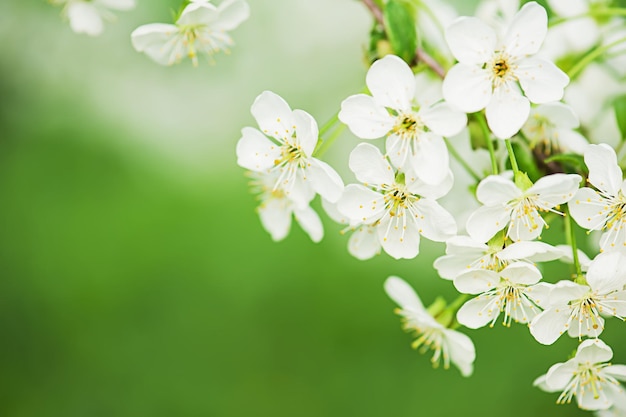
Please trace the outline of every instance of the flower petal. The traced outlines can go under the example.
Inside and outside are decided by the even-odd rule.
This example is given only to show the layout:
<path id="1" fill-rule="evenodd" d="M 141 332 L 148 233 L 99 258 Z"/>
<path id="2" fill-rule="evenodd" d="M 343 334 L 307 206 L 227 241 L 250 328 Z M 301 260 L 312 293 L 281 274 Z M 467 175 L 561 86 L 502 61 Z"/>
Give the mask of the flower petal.
<path id="1" fill-rule="evenodd" d="M 385 206 L 384 199 L 382 195 L 361 185 L 349 184 L 345 188 L 343 193 L 337 204 L 338 211 L 350 219 L 352 223 L 360 223 L 371 224 L 380 218 L 385 211 Z"/>
<path id="2" fill-rule="evenodd" d="M 344 187 L 343 181 L 339 175 L 331 166 L 324 162 L 315 158 L 309 158 L 309 164 L 310 164 L 306 170 L 307 180 L 310 180 L 312 184 L 312 188 L 325 199 L 332 203 L 334 203 L 338 201 L 342 195 Z"/>
<path id="3" fill-rule="evenodd" d="M 393 128 L 394 122 L 394 118 L 389 114 L 385 108 L 377 103 L 373 97 L 363 94 L 359 94 L 348 97 L 341 104 L 341 109 L 338 115 L 340 121 L 348 126 L 351 132 L 358 137 L 362 139 L 375 139 L 385 136 Z"/>
<path id="4" fill-rule="evenodd" d="M 577 372 L 578 364 L 576 360 L 570 360 L 564 363 L 558 363 L 550 367 L 546 375 L 545 380 L 546 385 L 552 392 L 564 390 L 570 382 L 572 378 Z"/>
<path id="5" fill-rule="evenodd" d="M 433 185 L 442 183 L 449 175 L 450 170 L 449 165 L 449 156 L 447 147 L 441 136 L 431 132 L 423 132 L 415 144 L 415 153 L 410 156 L 411 165 L 418 178 L 428 184 Z"/>
<path id="6" fill-rule="evenodd" d="M 423 236 L 433 241 L 442 242 L 455 235 L 457 230 L 456 223 L 451 214 L 435 201 L 427 198 L 421 198 L 415 205 L 415 223 L 419 226 L 420 232 Z"/>
<path id="7" fill-rule="evenodd" d="M 376 228 L 370 225 L 364 225 L 359 227 L 353 232 L 348 241 L 348 250 L 351 255 L 360 260 L 370 259 L 376 255 L 380 254 L 381 248 L 377 233 Z"/>
<path id="8" fill-rule="evenodd" d="M 570 316 L 568 308 L 557 308 L 553 307 L 545 310 L 531 321 L 530 326 L 530 332 L 535 339 L 540 343 L 546 345 L 551 345 L 565 332 Z"/>
<path id="9" fill-rule="evenodd" d="M 250 12 L 249 6 L 245 0 L 224 0 L 218 5 L 219 19 L 213 23 L 212 28 L 216 30 L 225 30 L 223 31 L 233 30 L 243 22 L 249 18 Z"/>
<path id="10" fill-rule="evenodd" d="M 514 56 L 519 57 L 537 53 L 541 46 L 547 34 L 547 14 L 544 8 L 535 2 L 531 2 L 525 4 L 513 18 L 504 37 L 505 51 Z"/>
<path id="11" fill-rule="evenodd" d="M 207 25 L 217 20 L 219 15 L 217 7 L 208 2 L 191 2 L 184 9 L 176 23 L 178 26 L 189 25 Z"/>
<path id="12" fill-rule="evenodd" d="M 414 223 L 409 221 L 405 222 L 401 216 L 384 216 L 377 228 L 378 237 L 381 244 L 386 253 L 396 259 L 411 259 L 416 257 L 419 253 L 420 233 Z"/>
<path id="13" fill-rule="evenodd" d="M 452 108 L 446 103 L 439 103 L 431 107 L 421 109 L 418 114 L 424 123 L 430 130 L 439 135 L 449 137 L 458 134 L 467 124 L 467 117 L 465 113 Z"/>
<path id="14" fill-rule="evenodd" d="M 279 241 L 285 238 L 289 232 L 291 224 L 291 220 L 292 210 L 288 200 L 284 199 L 273 199 L 273 198 L 264 202 L 258 207 L 258 211 L 263 228 L 269 233 L 274 241 Z"/>
<path id="15" fill-rule="evenodd" d="M 418 312 L 427 313 L 419 297 L 412 287 L 404 280 L 396 276 L 391 276 L 384 282 L 384 288 L 388 296 L 403 309 Z"/>
<path id="16" fill-rule="evenodd" d="M 104 28 L 102 18 L 94 5 L 86 2 L 70 2 L 67 8 L 67 14 L 71 29 L 77 33 L 84 33 L 90 36 L 97 36 L 101 34 Z"/>
<path id="17" fill-rule="evenodd" d="M 497 254 L 497 257 L 502 260 L 508 261 L 524 259 L 537 262 L 543 262 L 558 259 L 562 256 L 562 251 L 546 243 L 537 241 L 519 241 L 508 246 Z"/>
<path id="18" fill-rule="evenodd" d="M 382 106 L 398 110 L 409 110 L 415 89 L 415 79 L 412 71 L 406 62 L 394 55 L 388 55 L 373 63 L 366 76 L 366 83 L 369 90 L 377 103 Z"/>
<path id="19" fill-rule="evenodd" d="M 588 230 L 601 230 L 606 222 L 608 213 L 601 209 L 608 203 L 596 192 L 587 186 L 578 190 L 568 205 L 572 217 L 578 225 Z"/>
<path id="20" fill-rule="evenodd" d="M 501 176 L 491 175 L 481 181 L 477 187 L 476 194 L 478 200 L 485 205 L 492 206 L 502 205 L 519 198 L 522 194 L 521 190 L 510 180 Z"/>
<path id="21" fill-rule="evenodd" d="M 564 94 L 564 89 L 569 82 L 569 77 L 552 62 L 539 58 L 525 58 L 519 62 L 515 73 L 526 96 L 532 103 L 545 103 L 562 99 Z"/>
<path id="22" fill-rule="evenodd" d="M 588 285 L 596 292 L 600 294 L 607 294 L 614 291 L 619 291 L 623 290 L 626 283 L 626 255 L 619 252 L 608 252 L 599 254 L 590 264 L 586 277 Z"/>
<path id="23" fill-rule="evenodd" d="M 161 65 L 171 65 L 175 63 L 177 59 L 182 58 L 182 47 L 175 38 L 178 34 L 178 29 L 175 25 L 156 23 L 141 26 L 134 30 L 131 35 L 131 40 L 134 48 L 139 52 L 143 52 L 154 61 Z"/>
<path id="24" fill-rule="evenodd" d="M 540 209 L 547 210 L 567 202 L 573 198 L 574 194 L 577 190 L 582 179 L 578 174 L 566 174 L 558 173 L 545 176 L 541 178 L 532 186 L 526 192 L 527 195 L 537 194 L 537 199 L 536 204 Z"/>
<path id="25" fill-rule="evenodd" d="M 608 145 L 602 143 L 597 145 L 589 145 L 584 154 L 585 163 L 589 169 L 589 182 L 597 188 L 611 196 L 617 196 L 622 184 L 622 172 L 617 163 L 617 159 L 615 151 Z"/>
<path id="26" fill-rule="evenodd" d="M 459 62 L 470 65 L 475 64 L 481 65 L 489 60 L 493 54 L 496 48 L 497 37 L 495 31 L 481 20 L 474 17 L 463 16 L 458 18 L 449 26 L 445 29 L 445 37 L 452 53 Z"/>
<path id="27" fill-rule="evenodd" d="M 305 208 L 301 209 L 294 209 L 294 215 L 296 220 L 305 232 L 308 234 L 312 241 L 316 243 L 322 240 L 323 236 L 323 226 L 321 221 L 317 213 L 310 207 L 306 206 Z"/>
<path id="28" fill-rule="evenodd" d="M 390 185 L 395 183 L 394 175 L 394 171 L 389 163 L 377 147 L 367 143 L 359 143 L 350 154 L 349 161 L 349 166 L 359 181 L 368 185 L 374 185 L 379 186 L 385 184 Z"/>
<path id="29" fill-rule="evenodd" d="M 575 358 L 579 363 L 585 363 L 596 364 L 610 361 L 613 356 L 613 350 L 605 343 L 599 339 L 587 339 L 578 346 Z"/>
<path id="30" fill-rule="evenodd" d="M 454 286 L 459 292 L 467 294 L 480 294 L 488 291 L 496 287 L 496 286 L 500 281 L 500 275 L 494 271 L 483 269 L 470 269 L 459 274 L 454 280 Z"/>
<path id="31" fill-rule="evenodd" d="M 534 265 L 524 262 L 514 262 L 506 267 L 500 272 L 500 276 L 514 284 L 527 285 L 532 285 L 538 283 L 542 277 L 541 273 Z"/>
<path id="32" fill-rule="evenodd" d="M 281 151 L 280 147 L 264 136 L 261 132 L 254 128 L 248 127 L 242 128 L 242 137 L 238 142 L 236 147 L 237 161 L 238 165 L 247 169 L 258 172 L 264 171 L 274 167 L 275 161 L 280 159 L 281 155 Z"/>
<path id="33" fill-rule="evenodd" d="M 451 362 L 456 366 L 464 377 L 467 377 L 471 375 L 473 371 L 473 364 L 476 355 L 475 351 L 475 347 L 471 339 L 467 335 L 454 330 L 446 329 L 443 331 L 448 342 L 449 354 Z"/>
<path id="34" fill-rule="evenodd" d="M 496 319 L 500 312 L 499 308 L 493 304 L 493 297 L 483 296 L 478 296 L 468 301 L 461 307 L 457 313 L 457 320 L 463 325 L 472 329 L 477 329 L 486 325 Z"/>
<path id="35" fill-rule="evenodd" d="M 517 133 L 528 119 L 530 108 L 530 104 L 527 98 L 520 94 L 516 86 L 508 83 L 494 90 L 493 96 L 486 108 L 486 117 L 489 127 L 496 137 L 503 139 L 508 139 Z"/>
<path id="36" fill-rule="evenodd" d="M 295 123 L 292 110 L 284 99 L 271 91 L 263 91 L 255 100 L 251 108 L 251 113 L 256 120 L 261 130 L 264 133 L 277 139 L 282 142 L 291 137 L 293 133 Z"/>
<path id="37" fill-rule="evenodd" d="M 470 113 L 476 112 L 486 107 L 490 102 L 492 95 L 492 84 L 489 73 L 480 67 L 467 65 L 460 63 L 452 67 L 447 73 L 442 86 L 443 95 L 446 101 L 463 112 Z"/>
<path id="38" fill-rule="evenodd" d="M 499 231 L 506 227 L 510 219 L 510 210 L 501 206 L 482 206 L 471 214 L 466 223 L 466 229 L 469 235 L 474 239 L 481 242 L 486 242 Z"/>
<path id="39" fill-rule="evenodd" d="M 302 110 L 295 109 L 292 113 L 294 123 L 291 129 L 295 129 L 296 137 L 295 138 L 287 138 L 286 142 L 295 145 L 300 148 L 307 157 L 311 156 L 317 144 L 319 133 L 317 124 L 314 118 L 308 113 Z"/>

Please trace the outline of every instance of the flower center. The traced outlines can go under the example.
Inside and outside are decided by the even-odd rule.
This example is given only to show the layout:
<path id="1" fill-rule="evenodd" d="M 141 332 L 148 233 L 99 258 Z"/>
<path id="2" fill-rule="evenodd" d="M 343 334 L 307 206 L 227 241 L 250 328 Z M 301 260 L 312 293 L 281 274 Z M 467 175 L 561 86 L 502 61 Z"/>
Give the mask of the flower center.
<path id="1" fill-rule="evenodd" d="M 491 70 L 491 75 L 493 87 L 497 87 L 509 81 L 517 81 L 517 77 L 515 76 L 514 72 L 517 67 L 511 57 L 506 52 L 498 52 L 490 63 L 486 64 Z"/>
<path id="2" fill-rule="evenodd" d="M 424 125 L 421 119 L 417 114 L 413 113 L 407 113 L 398 115 L 395 126 L 393 127 L 392 132 L 397 135 L 404 139 L 417 139 L 420 133 L 424 132 Z"/>
<path id="3" fill-rule="evenodd" d="M 557 400 L 557 404 L 563 404 L 571 402 L 573 396 L 582 397 L 586 392 L 590 391 L 595 399 L 600 398 L 600 393 L 603 389 L 603 384 L 610 383 L 615 383 L 618 381 L 611 381 L 606 379 L 601 373 L 601 369 L 609 365 L 608 363 L 604 364 L 592 364 L 588 362 L 584 363 L 580 363 L 571 382 L 567 385 L 565 389 L 560 395 Z"/>

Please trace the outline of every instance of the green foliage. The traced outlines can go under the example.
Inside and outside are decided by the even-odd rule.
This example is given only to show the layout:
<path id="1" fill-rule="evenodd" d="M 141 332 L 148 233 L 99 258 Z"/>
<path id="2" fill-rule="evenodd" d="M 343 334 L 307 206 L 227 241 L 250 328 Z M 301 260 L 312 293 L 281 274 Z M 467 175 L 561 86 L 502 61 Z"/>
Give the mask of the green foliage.
<path id="1" fill-rule="evenodd" d="M 415 12 L 410 4 L 400 0 L 390 0 L 386 5 L 384 9 L 384 20 L 388 39 L 394 53 L 404 59 L 407 63 L 411 63 L 414 59 L 418 44 L 415 17 Z"/>
<path id="2" fill-rule="evenodd" d="M 615 99 L 613 103 L 613 107 L 618 126 L 621 134 L 622 141 L 626 140 L 626 95 L 621 95 Z"/>
<path id="3" fill-rule="evenodd" d="M 513 141 L 511 144 L 513 148 L 520 171 L 525 172 L 530 180 L 534 183 L 539 179 L 542 175 L 540 171 L 537 166 L 536 162 L 533 156 L 532 152 L 524 143 L 517 141 Z"/>

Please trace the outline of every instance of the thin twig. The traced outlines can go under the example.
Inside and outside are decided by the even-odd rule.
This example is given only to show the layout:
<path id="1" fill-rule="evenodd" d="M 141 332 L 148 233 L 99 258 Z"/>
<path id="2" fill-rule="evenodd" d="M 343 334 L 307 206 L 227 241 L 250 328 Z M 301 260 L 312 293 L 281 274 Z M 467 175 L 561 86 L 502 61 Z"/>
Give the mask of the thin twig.
<path id="1" fill-rule="evenodd" d="M 419 47 L 416 51 L 416 55 L 417 61 L 423 63 L 434 71 L 440 78 L 444 78 L 445 74 L 444 68 L 433 58 L 424 50 Z M 373 16 L 378 23 L 385 29 L 385 26 L 383 13 L 379 6 L 372 0 L 361 0 L 364 4 L 370 11 Z"/>

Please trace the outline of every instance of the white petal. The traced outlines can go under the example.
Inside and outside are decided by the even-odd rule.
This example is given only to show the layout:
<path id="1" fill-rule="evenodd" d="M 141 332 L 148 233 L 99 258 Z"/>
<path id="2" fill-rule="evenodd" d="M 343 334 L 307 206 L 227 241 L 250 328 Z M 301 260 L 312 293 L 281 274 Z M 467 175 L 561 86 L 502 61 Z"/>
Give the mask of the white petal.
<path id="1" fill-rule="evenodd" d="M 384 282 L 384 288 L 388 296 L 403 309 L 419 312 L 426 312 L 426 311 L 419 297 L 412 287 L 402 279 L 396 276 L 391 276 Z"/>
<path id="2" fill-rule="evenodd" d="M 244 21 L 248 19 L 250 14 L 250 10 L 246 1 L 242 0 L 224 0 L 218 5 L 219 19 L 211 26 L 216 30 L 224 30 L 226 31 L 235 29 L 238 26 Z"/>
<path id="3" fill-rule="evenodd" d="M 610 361 L 613 356 L 613 350 L 600 339 L 587 339 L 578 346 L 575 358 L 579 363 L 583 363 L 587 362 L 593 364 L 601 363 Z"/>
<path id="4" fill-rule="evenodd" d="M 352 222 L 369 224 L 379 219 L 383 214 L 385 210 L 385 205 L 383 196 L 378 193 L 360 185 L 351 184 L 346 186 L 342 195 L 337 204 L 338 210 L 345 216 L 349 218 Z"/>
<path id="5" fill-rule="evenodd" d="M 538 284 L 531 286 L 526 289 L 525 293 L 532 301 L 543 309 L 546 309 L 548 306 L 549 297 L 550 293 L 554 286 L 554 284 L 542 282 L 538 283 Z"/>
<path id="6" fill-rule="evenodd" d="M 564 363 L 558 363 L 550 367 L 546 375 L 545 382 L 548 388 L 552 391 L 560 391 L 564 390 L 571 380 L 573 376 L 577 373 L 578 364 L 576 360 L 570 360 Z"/>
<path id="7" fill-rule="evenodd" d="M 549 120 L 554 125 L 564 129 L 574 129 L 580 127 L 579 119 L 571 106 L 561 102 L 554 102 L 550 103 L 541 104 L 531 111 L 532 114 L 536 114 Z"/>
<path id="8" fill-rule="evenodd" d="M 274 167 L 275 161 L 281 158 L 281 148 L 264 136 L 261 132 L 254 128 L 248 127 L 242 128 L 242 137 L 238 142 L 236 147 L 237 161 L 238 165 L 242 167 L 253 171 L 260 172 Z"/>
<path id="9" fill-rule="evenodd" d="M 388 55 L 383 58 L 373 63 L 366 76 L 366 83 L 377 104 L 390 108 L 398 110 L 409 110 L 415 87 L 415 81 L 413 73 L 408 64 L 398 57 L 393 55 Z"/>
<path id="10" fill-rule="evenodd" d="M 433 265 L 441 278 L 451 280 L 455 279 L 458 275 L 468 269 L 471 263 L 477 259 L 477 257 L 457 255 L 445 255 L 436 259 Z"/>
<path id="11" fill-rule="evenodd" d="M 472 329 L 476 329 L 484 326 L 493 321 L 500 313 L 499 309 L 494 305 L 492 297 L 482 296 L 478 296 L 464 304 L 457 313 L 457 320 L 463 325 Z"/>
<path id="12" fill-rule="evenodd" d="M 292 110 L 284 99 L 271 91 L 263 91 L 255 100 L 251 108 L 251 113 L 256 120 L 260 128 L 264 133 L 285 143 L 285 138 L 290 138 L 293 132 L 295 123 Z"/>
<path id="13" fill-rule="evenodd" d="M 515 86 L 509 83 L 495 89 L 493 97 L 486 108 L 486 116 L 489 127 L 496 137 L 503 139 L 508 139 L 517 133 L 528 119 L 530 108 L 530 104 L 527 98 L 521 95 Z"/>
<path id="14" fill-rule="evenodd" d="M 550 7 L 557 15 L 565 17 L 571 17 L 587 13 L 589 10 L 590 2 L 587 0 L 546 0 Z"/>
<path id="15" fill-rule="evenodd" d="M 607 213 L 602 209 L 607 203 L 598 193 L 590 188 L 585 187 L 578 190 L 568 205 L 572 217 L 578 225 L 589 230 L 601 230 L 607 219 Z"/>
<path id="16" fill-rule="evenodd" d="M 527 285 L 532 285 L 538 283 L 542 277 L 541 273 L 534 265 L 524 262 L 516 262 L 511 264 L 510 264 L 500 272 L 500 276 L 501 276 L 514 284 Z"/>
<path id="17" fill-rule="evenodd" d="M 415 87 L 414 100 L 417 105 L 422 108 L 426 108 L 432 106 L 439 101 L 443 99 L 442 92 L 442 81 L 427 71 L 423 71 L 415 74 Z"/>
<path id="18" fill-rule="evenodd" d="M 556 129 L 553 136 L 557 139 L 560 149 L 564 152 L 570 152 L 579 154 L 583 154 L 589 144 L 589 142 L 583 135 L 578 132 L 573 130 L 563 129 Z"/>
<path id="19" fill-rule="evenodd" d="M 476 66 L 471 66 L 460 63 L 452 67 L 447 73 L 442 86 L 443 95 L 446 101 L 463 112 L 470 113 L 476 112 L 486 107 L 490 102 L 492 95 L 492 85 L 488 71 Z"/>
<path id="20" fill-rule="evenodd" d="M 405 225 L 403 218 L 397 216 L 384 216 L 377 228 L 379 240 L 385 252 L 396 259 L 411 259 L 416 257 L 419 252 L 420 234 L 417 228 L 413 222 L 407 221 Z"/>
<path id="21" fill-rule="evenodd" d="M 565 332 L 569 318 L 569 308 L 556 308 L 552 307 L 545 310 L 531 321 L 530 328 L 530 332 L 539 343 L 546 345 L 551 345 Z"/>
<path id="22" fill-rule="evenodd" d="M 550 294 L 548 302 L 551 306 L 558 307 L 562 307 L 567 306 L 568 303 L 573 300 L 579 300 L 586 296 L 590 292 L 590 288 L 586 285 L 582 285 L 566 280 L 562 280 L 555 284 Z"/>
<path id="23" fill-rule="evenodd" d="M 376 230 L 376 228 L 369 225 L 364 225 L 357 228 L 350 237 L 348 243 L 348 250 L 350 254 L 360 260 L 364 260 L 369 259 L 380 253 L 381 247 Z"/>
<path id="24" fill-rule="evenodd" d="M 449 354 L 451 362 L 457 367 L 463 376 L 467 377 L 471 375 L 473 371 L 473 363 L 476 357 L 474 344 L 471 339 L 466 335 L 457 331 L 445 329 L 444 332 L 445 336 L 448 340 Z"/>
<path id="25" fill-rule="evenodd" d="M 586 277 L 588 285 L 595 291 L 601 294 L 607 294 L 611 292 L 623 290 L 626 283 L 626 255 L 619 252 L 600 253 L 590 264 Z"/>
<path id="26" fill-rule="evenodd" d="M 492 206 L 503 205 L 522 196 L 522 191 L 509 179 L 495 175 L 490 175 L 481 181 L 477 187 L 476 194 L 478 200 L 485 205 Z"/>
<path id="27" fill-rule="evenodd" d="M 309 205 L 309 204 L 316 194 L 312 186 L 311 181 L 305 179 L 304 174 L 302 169 L 297 169 L 295 175 L 290 179 L 282 181 L 281 186 L 287 197 L 294 203 L 296 207 L 303 208 Z M 287 168 L 279 168 L 283 170 Z"/>
<path id="28" fill-rule="evenodd" d="M 465 113 L 451 108 L 447 103 L 440 103 L 428 108 L 423 108 L 419 111 L 419 115 L 423 122 L 430 130 L 439 135 L 449 137 L 458 134 L 467 124 L 467 117 Z"/>
<path id="29" fill-rule="evenodd" d="M 306 170 L 307 180 L 311 181 L 313 189 L 325 199 L 332 203 L 337 202 L 342 195 L 344 187 L 343 181 L 339 175 L 331 166 L 324 162 L 315 158 L 309 158 L 309 164 L 310 164 Z"/>
<path id="30" fill-rule="evenodd" d="M 353 134 L 362 139 L 375 139 L 385 136 L 393 127 L 394 123 L 394 119 L 383 106 L 377 104 L 373 97 L 363 94 L 359 94 L 348 97 L 341 104 L 341 110 L 338 115 L 340 121 L 348 126 Z"/>
<path id="31" fill-rule="evenodd" d="M 180 43 L 182 39 L 174 39 L 179 36 L 178 29 L 175 25 L 155 23 L 141 26 L 131 33 L 131 40 L 134 47 L 138 52 L 143 52 L 154 61 L 161 65 L 171 65 L 181 59 L 184 53 L 184 46 Z"/>
<path id="32" fill-rule="evenodd" d="M 604 368 L 603 372 L 617 379 L 624 381 L 626 381 L 626 365 L 611 365 Z"/>
<path id="33" fill-rule="evenodd" d="M 451 170 L 450 169 L 440 183 L 433 184 L 429 184 L 419 179 L 412 169 L 411 169 L 406 172 L 405 181 L 406 189 L 413 194 L 435 200 L 445 196 L 452 188 L 454 184 L 454 178 Z"/>
<path id="34" fill-rule="evenodd" d="M 367 143 L 359 143 L 350 154 L 349 161 L 349 166 L 359 181 L 366 184 L 370 184 L 378 186 L 383 184 L 390 185 L 395 183 L 394 175 L 394 171 L 386 159 L 377 147 Z"/>
<path id="35" fill-rule="evenodd" d="M 464 64 L 482 64 L 488 61 L 495 51 L 497 38 L 494 30 L 478 18 L 463 16 L 454 21 L 445 31 L 445 36 L 451 51 L 455 58 L 460 62 Z"/>
<path id="36" fill-rule="evenodd" d="M 510 210 L 500 206 L 482 206 L 471 214 L 467 221 L 466 228 L 469 235 L 474 239 L 481 242 L 486 242 L 500 230 L 501 230 L 508 224 L 510 217 Z"/>
<path id="37" fill-rule="evenodd" d="M 505 51 L 514 56 L 521 56 L 535 54 L 540 48 L 545 38 L 547 31 L 547 14 L 544 8 L 535 2 L 531 2 L 524 5 L 514 17 L 504 37 Z"/>
<path id="38" fill-rule="evenodd" d="M 459 274 L 454 280 L 454 285 L 459 292 L 467 294 L 480 294 L 488 291 L 494 288 L 500 281 L 500 275 L 494 271 L 483 269 L 470 269 Z"/>
<path id="39" fill-rule="evenodd" d="M 507 246 L 507 247 L 498 253 L 498 258 L 502 260 L 515 260 L 526 259 L 532 261 L 541 262 L 559 259 L 562 255 L 562 251 L 546 243 L 537 241 L 519 241 Z"/>
<path id="40" fill-rule="evenodd" d="M 537 194 L 537 206 L 542 209 L 547 210 L 559 205 L 567 202 L 573 198 L 574 194 L 577 190 L 582 179 L 578 174 L 564 174 L 558 173 L 545 176 L 539 179 L 531 188 L 526 191 L 527 195 Z"/>
<path id="41" fill-rule="evenodd" d="M 349 223 L 349 219 L 341 213 L 339 211 L 337 207 L 337 203 L 332 203 L 322 197 L 322 206 L 327 215 L 334 221 L 340 224 L 346 225 Z"/>
<path id="42" fill-rule="evenodd" d="M 80 2 L 73 2 L 68 5 L 67 10 L 67 14 L 71 29 L 77 33 L 84 33 L 91 36 L 99 36 L 103 31 L 103 23 L 102 18 L 94 5 L 82 1 Z"/>
<path id="43" fill-rule="evenodd" d="M 589 182 L 597 188 L 607 193 L 612 196 L 617 196 L 622 184 L 622 172 L 617 163 L 615 151 L 609 146 L 605 144 L 589 145 L 586 150 L 584 156 L 585 163 L 589 169 Z"/>
<path id="44" fill-rule="evenodd" d="M 258 211 L 262 225 L 267 232 L 269 233 L 274 241 L 279 241 L 285 238 L 289 232 L 291 224 L 291 218 L 292 210 L 287 199 L 270 199 L 259 206 Z"/>
<path id="45" fill-rule="evenodd" d="M 411 165 L 420 180 L 428 184 L 434 185 L 442 183 L 449 175 L 450 170 L 449 165 L 449 156 L 447 147 L 441 136 L 431 132 L 426 132 L 421 134 L 418 140 L 415 144 L 415 154 L 410 156 Z"/>
<path id="46" fill-rule="evenodd" d="M 292 127 L 296 132 L 296 136 L 295 140 L 289 137 L 287 142 L 298 146 L 308 158 L 312 155 L 318 141 L 319 133 L 317 124 L 314 118 L 308 113 L 302 110 L 295 109 L 292 113 L 293 121 L 294 123 Z"/>
<path id="47" fill-rule="evenodd" d="M 178 25 L 207 25 L 218 19 L 218 9 L 212 4 L 208 2 L 192 2 L 186 6 L 176 23 Z"/>
<path id="48" fill-rule="evenodd" d="M 569 77 L 553 63 L 540 58 L 527 58 L 522 60 L 518 63 L 519 67 L 514 71 L 517 77 L 525 94 L 532 103 L 545 103 L 562 99 L 564 93 L 564 89 L 569 82 Z"/>
<path id="49" fill-rule="evenodd" d="M 317 213 L 311 208 L 308 206 L 303 209 L 294 209 L 294 215 L 296 220 L 300 225 L 304 231 L 308 234 L 312 241 L 317 243 L 322 240 L 323 236 L 323 226 L 321 221 Z"/>
<path id="50" fill-rule="evenodd" d="M 455 235 L 457 230 L 456 223 L 451 214 L 435 201 L 427 198 L 422 198 L 415 204 L 416 210 L 415 219 L 420 229 L 420 233 L 425 237 L 433 241 L 442 242 Z"/>

